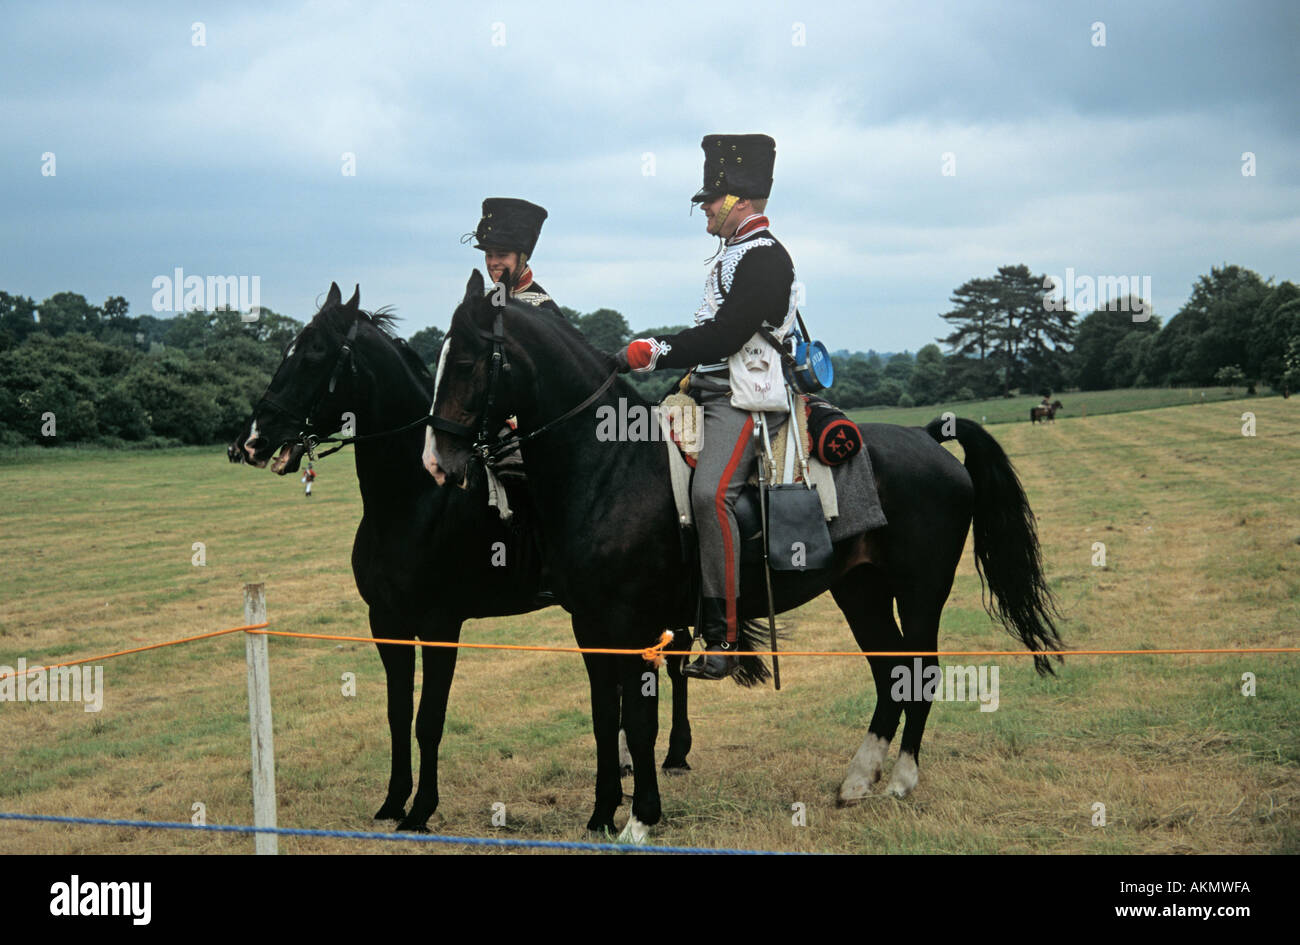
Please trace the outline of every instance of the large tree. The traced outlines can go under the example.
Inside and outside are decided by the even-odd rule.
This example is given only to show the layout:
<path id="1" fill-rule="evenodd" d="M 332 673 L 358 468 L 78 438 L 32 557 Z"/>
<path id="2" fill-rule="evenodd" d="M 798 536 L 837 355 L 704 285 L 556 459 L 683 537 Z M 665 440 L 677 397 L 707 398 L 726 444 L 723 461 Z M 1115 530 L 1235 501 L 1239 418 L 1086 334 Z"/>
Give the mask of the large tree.
<path id="1" fill-rule="evenodd" d="M 33 299 L 21 296 L 12 296 L 0 290 L 0 350 L 21 344 L 24 339 L 38 328 L 36 320 L 36 306 Z"/>
<path id="2" fill-rule="evenodd" d="M 908 390 L 917 405 L 924 405 L 936 403 L 942 399 L 944 392 L 945 376 L 943 355 L 938 345 L 929 344 L 922 347 L 917 353 L 911 376 L 908 385 Z"/>
<path id="3" fill-rule="evenodd" d="M 605 353 L 613 354 L 625 347 L 631 339 L 631 330 L 624 316 L 615 310 L 602 308 L 581 317 L 579 328 L 592 346 Z"/>
<path id="4" fill-rule="evenodd" d="M 100 310 L 89 304 L 85 297 L 79 294 L 70 292 L 59 292 L 39 304 L 39 330 L 55 337 L 72 332 L 84 332 L 95 335 L 100 327 Z"/>
<path id="5" fill-rule="evenodd" d="M 958 355 L 984 361 L 993 349 L 996 313 L 994 291 L 994 281 L 989 279 L 971 279 L 955 290 L 949 301 L 956 307 L 940 316 L 954 325 L 954 331 L 945 337 L 937 339 L 951 348 L 952 352 Z"/>
<path id="6" fill-rule="evenodd" d="M 956 308 L 940 316 L 955 325 L 953 333 L 938 340 L 949 346 L 951 354 L 992 364 L 999 372 L 1003 391 L 1018 386 L 1056 386 L 1063 378 L 1065 356 L 1071 342 L 1074 313 L 1065 307 L 1049 307 L 1046 303 L 1046 276 L 1034 276 L 1026 265 L 1001 266 L 994 277 L 969 280 L 956 290 L 951 298 Z"/>
<path id="7" fill-rule="evenodd" d="M 1253 316 L 1247 342 L 1246 373 L 1249 378 L 1256 378 L 1274 388 L 1279 388 L 1286 369 L 1285 362 L 1288 350 L 1293 340 L 1300 341 L 1300 287 L 1285 280 L 1270 292 L 1257 308 Z"/>
<path id="8" fill-rule="evenodd" d="M 1014 387 L 1050 387 L 1059 383 L 1060 357 L 1069 344 L 1074 313 L 1062 306 L 1057 312 L 1045 304 L 1047 276 L 1032 274 L 1026 265 L 1016 266 L 1001 266 L 992 281 L 995 312 L 993 356 L 1002 368 L 1004 391 Z"/>
<path id="9" fill-rule="evenodd" d="M 1063 385 L 1069 352 L 1073 344 L 1077 314 L 1067 305 L 1050 305 L 1046 276 L 1033 276 L 1025 265 L 1015 267 L 1003 267 L 999 269 L 998 283 L 1003 292 L 1010 293 L 1016 304 L 1016 346 L 1013 359 L 1015 379 L 1018 385 L 1029 390 L 1057 389 Z"/>
<path id="10" fill-rule="evenodd" d="M 437 362 L 445 336 L 443 330 L 436 326 L 430 326 L 415 333 L 408 339 L 408 343 L 426 365 L 429 365 L 431 369 L 436 369 Z"/>
<path id="11" fill-rule="evenodd" d="M 1159 318 L 1154 316 L 1142 322 L 1132 322 L 1133 305 L 1140 301 L 1130 298 L 1128 304 L 1096 309 L 1079 322 L 1074 345 L 1075 383 L 1084 390 L 1099 390 L 1133 385 L 1147 370 L 1151 346 L 1160 324 Z"/>
<path id="12" fill-rule="evenodd" d="M 1217 370 L 1236 363 L 1253 379 L 1260 367 L 1248 360 L 1248 346 L 1253 316 L 1273 288 L 1257 274 L 1237 265 L 1212 268 L 1210 275 L 1199 277 L 1188 300 L 1156 338 L 1151 350 L 1148 375 L 1156 384 L 1214 384 Z"/>

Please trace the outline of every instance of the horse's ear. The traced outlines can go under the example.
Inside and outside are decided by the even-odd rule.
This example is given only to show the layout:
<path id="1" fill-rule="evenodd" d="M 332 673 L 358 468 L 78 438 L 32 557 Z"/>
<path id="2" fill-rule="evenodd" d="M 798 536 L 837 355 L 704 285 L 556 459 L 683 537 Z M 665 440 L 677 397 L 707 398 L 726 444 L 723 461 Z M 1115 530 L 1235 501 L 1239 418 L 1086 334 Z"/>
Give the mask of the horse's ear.
<path id="1" fill-rule="evenodd" d="M 485 284 L 481 273 L 476 269 L 474 269 L 467 283 L 465 296 L 463 302 L 468 303 L 476 301 L 483 296 L 485 289 Z"/>
<path id="2" fill-rule="evenodd" d="M 355 290 L 353 295 L 346 304 L 345 307 L 350 309 L 354 312 L 358 310 L 359 304 L 359 284 L 356 284 Z"/>
<path id="3" fill-rule="evenodd" d="M 332 282 L 325 304 L 325 308 L 331 305 L 337 305 L 341 303 L 341 292 L 336 282 Z"/>

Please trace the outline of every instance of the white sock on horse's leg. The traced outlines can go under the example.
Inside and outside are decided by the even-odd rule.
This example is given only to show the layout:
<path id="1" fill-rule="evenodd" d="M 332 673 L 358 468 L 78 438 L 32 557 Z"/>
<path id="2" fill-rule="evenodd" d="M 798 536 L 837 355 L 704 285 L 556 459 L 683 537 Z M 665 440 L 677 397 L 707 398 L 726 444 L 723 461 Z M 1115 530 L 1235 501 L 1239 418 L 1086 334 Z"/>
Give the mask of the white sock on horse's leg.
<path id="1" fill-rule="evenodd" d="M 887 788 L 887 793 L 899 798 L 906 797 L 917 786 L 919 778 L 918 767 L 914 756 L 910 752 L 902 751 L 893 769 L 889 784 Z"/>
<path id="2" fill-rule="evenodd" d="M 873 787 L 882 777 L 884 761 L 888 751 L 888 742 L 875 734 L 869 733 L 851 761 L 847 774 L 839 789 L 838 800 L 841 805 L 852 803 L 870 795 Z"/>

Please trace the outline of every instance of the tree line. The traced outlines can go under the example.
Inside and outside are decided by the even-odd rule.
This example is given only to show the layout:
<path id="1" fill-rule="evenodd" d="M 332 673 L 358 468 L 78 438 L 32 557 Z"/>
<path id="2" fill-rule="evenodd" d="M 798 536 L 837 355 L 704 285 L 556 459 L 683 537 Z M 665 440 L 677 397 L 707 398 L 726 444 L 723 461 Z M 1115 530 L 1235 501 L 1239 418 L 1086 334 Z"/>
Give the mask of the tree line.
<path id="1" fill-rule="evenodd" d="M 914 353 L 835 352 L 835 383 L 828 396 L 843 408 L 942 404 L 1024 392 L 1182 385 L 1265 385 L 1286 394 L 1300 386 L 1300 288 L 1230 264 L 1198 278 L 1185 305 L 1162 327 L 1148 300 L 1135 295 L 1106 299 L 1081 318 L 1071 304 L 1083 297 L 1056 299 L 1049 279 L 1022 265 L 1000 267 L 995 275 L 969 280 L 953 292 L 945 318 L 952 330 Z M 0 445 L 70 442 L 159 445 L 215 443 L 235 436 L 303 322 L 263 307 L 257 320 L 245 322 L 235 310 L 193 311 L 170 318 L 130 314 L 126 299 L 115 295 L 96 307 L 79 294 L 63 291 L 42 302 L 0 291 Z M 599 350 L 613 353 L 634 338 L 670 334 L 686 326 L 663 326 L 634 332 L 621 312 L 604 308 L 585 314 L 565 307 L 563 313 Z M 408 342 L 431 367 L 435 365 L 444 335 L 439 327 L 414 332 Z M 657 400 L 674 380 L 662 374 L 629 376 L 642 395 Z"/>
<path id="2" fill-rule="evenodd" d="M 113 297 L 96 307 L 79 294 L 62 291 L 36 306 L 32 299 L 0 292 L 0 445 L 78 443 L 164 445 L 216 443 L 234 436 L 267 385 L 285 347 L 302 327 L 302 323 L 262 307 L 258 320 L 246 323 L 236 311 L 191 312 L 164 319 L 150 315 L 130 316 L 125 298 Z"/>
<path id="3" fill-rule="evenodd" d="M 1300 288 L 1288 280 L 1278 284 L 1238 265 L 1226 265 L 1198 278 L 1187 301 L 1163 328 L 1150 299 L 1134 294 L 1097 298 L 1101 280 L 1088 280 L 1090 291 L 1059 298 L 1060 279 L 1032 273 L 1024 264 L 1000 267 L 993 276 L 971 279 L 952 292 L 950 310 L 938 314 L 951 325 L 951 332 L 913 353 L 834 352 L 835 384 L 827 396 L 842 407 L 931 405 L 1023 393 L 1043 394 L 1072 388 L 1092 390 L 1134 387 L 1246 385 L 1252 394 L 1258 384 L 1287 393 L 1300 387 Z M 585 316 L 568 309 L 565 313 L 599 349 L 613 352 L 634 338 L 681 331 L 682 325 L 632 332 L 621 314 L 604 308 Z M 646 394 L 660 393 L 664 382 L 633 378 Z M 1097 303 L 1082 318 L 1073 306 L 1078 300 Z"/>

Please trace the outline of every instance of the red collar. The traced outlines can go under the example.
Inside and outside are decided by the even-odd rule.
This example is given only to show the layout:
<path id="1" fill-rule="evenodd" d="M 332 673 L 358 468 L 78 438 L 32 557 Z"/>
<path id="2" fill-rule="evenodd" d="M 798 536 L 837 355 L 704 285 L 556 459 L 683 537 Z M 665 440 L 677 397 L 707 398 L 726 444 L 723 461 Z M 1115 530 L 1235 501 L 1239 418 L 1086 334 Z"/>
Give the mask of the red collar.
<path id="1" fill-rule="evenodd" d="M 525 291 L 532 285 L 533 279 L 531 268 L 527 267 L 524 271 L 515 286 L 513 291 L 516 293 Z"/>
<path id="2" fill-rule="evenodd" d="M 766 228 L 770 225 L 769 219 L 764 215 L 753 216 L 743 223 L 743 224 L 731 238 L 728 242 L 734 242 L 758 230 Z"/>

